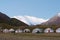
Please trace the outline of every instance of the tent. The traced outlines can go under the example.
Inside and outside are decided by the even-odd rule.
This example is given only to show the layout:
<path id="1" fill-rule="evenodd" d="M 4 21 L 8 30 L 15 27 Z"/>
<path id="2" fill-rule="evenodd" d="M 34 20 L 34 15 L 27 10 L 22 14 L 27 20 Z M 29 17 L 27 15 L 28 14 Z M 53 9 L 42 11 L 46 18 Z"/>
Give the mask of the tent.
<path id="1" fill-rule="evenodd" d="M 44 31 L 44 33 L 53 33 L 55 31 L 51 28 L 46 28 Z"/>
<path id="2" fill-rule="evenodd" d="M 9 32 L 13 33 L 15 30 L 11 28 L 10 30 L 9 28 Z"/>
<path id="3" fill-rule="evenodd" d="M 42 29 L 38 28 L 36 28 L 32 30 L 32 33 L 42 33 Z"/>
<path id="4" fill-rule="evenodd" d="M 14 32 L 17 33 L 21 33 L 24 32 L 20 29 L 18 29 Z"/>
<path id="5" fill-rule="evenodd" d="M 56 31 L 56 33 L 60 33 L 60 28 L 57 28 Z"/>
<path id="6" fill-rule="evenodd" d="M 3 33 L 8 33 L 10 31 L 7 29 L 3 29 Z"/>
<path id="7" fill-rule="evenodd" d="M 24 29 L 25 34 L 26 33 L 29 33 L 30 31 L 30 29 Z"/>

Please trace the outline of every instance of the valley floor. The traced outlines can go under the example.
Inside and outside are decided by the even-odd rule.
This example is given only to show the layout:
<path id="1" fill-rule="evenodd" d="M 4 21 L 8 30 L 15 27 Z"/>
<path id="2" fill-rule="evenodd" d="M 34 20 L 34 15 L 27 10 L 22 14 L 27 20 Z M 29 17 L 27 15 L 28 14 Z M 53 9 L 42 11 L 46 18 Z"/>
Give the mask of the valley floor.
<path id="1" fill-rule="evenodd" d="M 25 33 L 16 34 L 12 33 L 0 33 L 0 40 L 60 40 L 60 33 L 43 33 L 37 34 Z"/>

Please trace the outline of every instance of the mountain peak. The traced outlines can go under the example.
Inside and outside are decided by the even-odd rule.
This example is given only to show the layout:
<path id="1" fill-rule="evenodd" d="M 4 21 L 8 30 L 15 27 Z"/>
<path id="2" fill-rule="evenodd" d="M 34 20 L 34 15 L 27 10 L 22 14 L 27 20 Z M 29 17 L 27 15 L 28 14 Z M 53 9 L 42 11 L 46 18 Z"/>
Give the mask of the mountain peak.
<path id="1" fill-rule="evenodd" d="M 60 13 L 57 13 L 57 16 L 60 17 Z"/>
<path id="2" fill-rule="evenodd" d="M 48 22 L 43 23 L 43 25 L 53 25 L 53 24 L 55 25 L 59 25 L 60 23 L 60 13 L 56 13 L 58 14 L 54 16 L 47 21 Z"/>

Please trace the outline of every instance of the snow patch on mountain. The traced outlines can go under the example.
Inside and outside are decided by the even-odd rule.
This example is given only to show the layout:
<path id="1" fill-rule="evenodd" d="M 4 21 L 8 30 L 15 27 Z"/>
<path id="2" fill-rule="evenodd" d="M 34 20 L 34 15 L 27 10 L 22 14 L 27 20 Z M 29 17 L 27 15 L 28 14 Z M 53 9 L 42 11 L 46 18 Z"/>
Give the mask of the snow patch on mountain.
<path id="1" fill-rule="evenodd" d="M 57 16 L 60 17 L 60 13 L 58 13 Z"/>
<path id="2" fill-rule="evenodd" d="M 12 17 L 15 18 L 29 25 L 35 25 L 40 24 L 44 22 L 48 21 L 48 18 L 47 20 L 40 18 L 39 18 L 32 16 L 16 16 Z"/>

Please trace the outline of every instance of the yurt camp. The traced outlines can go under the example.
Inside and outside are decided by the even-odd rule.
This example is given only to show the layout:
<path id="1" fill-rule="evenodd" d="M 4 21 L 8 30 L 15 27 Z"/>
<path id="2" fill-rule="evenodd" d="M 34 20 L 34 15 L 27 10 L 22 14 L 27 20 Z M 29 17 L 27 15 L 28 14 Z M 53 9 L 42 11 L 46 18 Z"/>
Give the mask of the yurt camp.
<path id="1" fill-rule="evenodd" d="M 44 33 L 53 33 L 55 31 L 51 28 L 46 28 L 44 31 Z"/>

